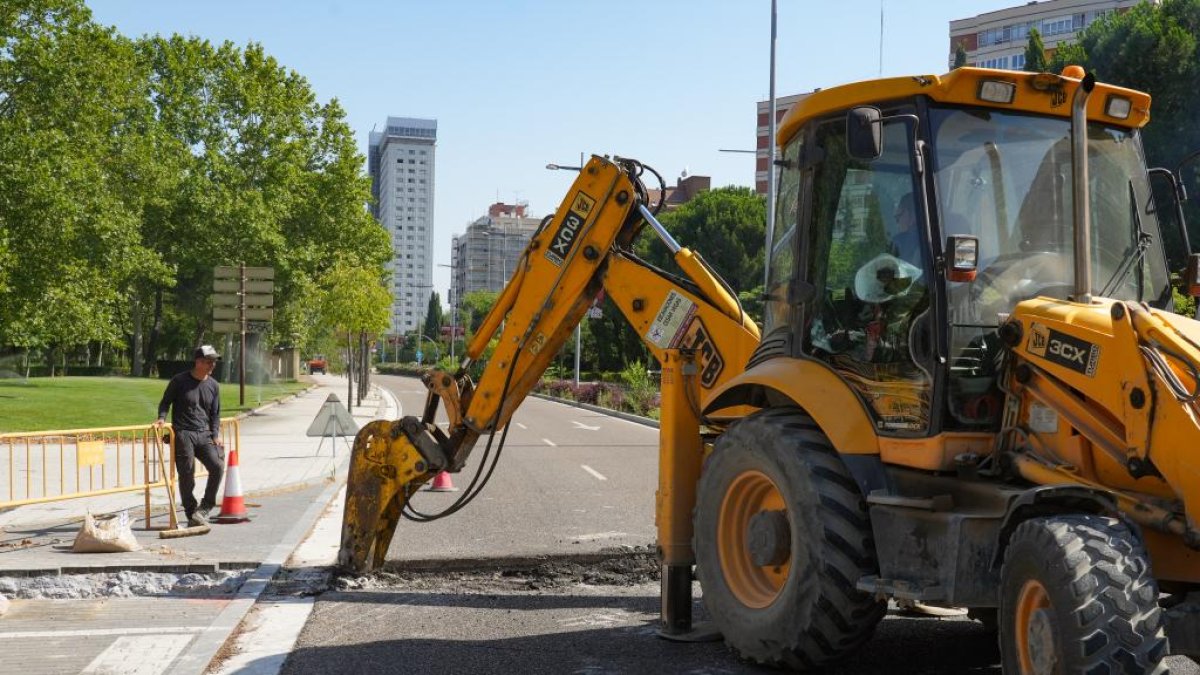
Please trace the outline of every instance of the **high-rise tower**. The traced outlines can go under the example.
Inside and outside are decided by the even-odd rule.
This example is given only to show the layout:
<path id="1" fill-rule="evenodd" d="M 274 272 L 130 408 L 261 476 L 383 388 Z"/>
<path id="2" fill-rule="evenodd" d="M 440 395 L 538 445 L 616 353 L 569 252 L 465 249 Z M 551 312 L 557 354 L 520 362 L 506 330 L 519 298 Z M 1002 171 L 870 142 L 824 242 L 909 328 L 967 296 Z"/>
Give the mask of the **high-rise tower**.
<path id="1" fill-rule="evenodd" d="M 437 120 L 399 117 L 388 117 L 385 131 L 370 132 L 368 161 L 374 199 L 373 214 L 390 235 L 392 243 L 392 259 L 388 266 L 392 276 L 390 286 L 392 298 L 390 333 L 397 334 L 417 328 L 422 324 L 432 289 L 433 261 L 434 183 Z"/>

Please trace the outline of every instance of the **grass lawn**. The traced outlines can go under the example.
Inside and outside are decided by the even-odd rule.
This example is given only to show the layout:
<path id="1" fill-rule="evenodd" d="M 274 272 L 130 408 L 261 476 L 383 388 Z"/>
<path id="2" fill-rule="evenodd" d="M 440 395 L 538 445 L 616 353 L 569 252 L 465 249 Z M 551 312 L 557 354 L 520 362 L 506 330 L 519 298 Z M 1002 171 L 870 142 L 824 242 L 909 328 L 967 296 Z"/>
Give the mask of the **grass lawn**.
<path id="1" fill-rule="evenodd" d="M 31 378 L 25 382 L 15 379 L 0 379 L 0 432 L 13 432 L 105 427 L 150 423 L 155 419 L 158 405 L 167 382 L 156 379 L 113 377 L 57 377 L 53 378 Z M 239 390 L 238 383 L 221 384 L 221 417 L 227 417 L 306 388 L 306 383 L 290 382 L 246 386 L 246 406 L 238 406 Z"/>

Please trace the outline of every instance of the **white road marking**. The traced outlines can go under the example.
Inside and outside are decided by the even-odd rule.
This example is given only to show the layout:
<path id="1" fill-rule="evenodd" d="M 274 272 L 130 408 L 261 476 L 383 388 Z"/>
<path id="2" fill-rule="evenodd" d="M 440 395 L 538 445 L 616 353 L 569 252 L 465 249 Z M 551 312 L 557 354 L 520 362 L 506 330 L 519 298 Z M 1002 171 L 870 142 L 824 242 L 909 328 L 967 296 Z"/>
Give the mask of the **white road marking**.
<path id="1" fill-rule="evenodd" d="M 528 429 L 528 427 L 527 426 L 523 424 L 518 422 L 514 422 L 519 428 L 524 429 Z"/>
<path id="2" fill-rule="evenodd" d="M 596 426 L 587 425 L 575 420 L 571 420 L 574 425 L 579 429 L 594 431 L 598 430 L 602 427 Z"/>
<path id="3" fill-rule="evenodd" d="M 541 439 L 544 443 L 552 447 L 557 447 L 557 444 L 556 444 L 548 439 L 544 438 L 542 439 Z"/>
<path id="4" fill-rule="evenodd" d="M 102 652 L 87 666 L 80 672 L 85 675 L 92 674 L 99 675 L 103 674 L 158 675 L 166 671 L 192 639 L 192 635 L 151 634 L 136 637 L 130 636 L 121 636 Z"/>
<path id="5" fill-rule="evenodd" d="M 606 477 L 590 467 L 586 465 L 581 465 L 581 469 L 582 468 L 597 479 L 602 481 L 606 481 L 608 479 Z"/>
<path id="6" fill-rule="evenodd" d="M 626 612 L 596 612 L 574 617 L 557 620 L 560 626 L 568 628 L 607 628 L 633 622 L 636 617 Z M 640 616 L 635 619 L 640 620 Z"/>
<path id="7" fill-rule="evenodd" d="M 573 538 L 578 541 L 591 541 L 603 539 L 608 539 L 627 536 L 627 533 L 614 531 L 610 532 L 605 532 L 578 536 L 578 537 Z"/>
<path id="8" fill-rule="evenodd" d="M 103 629 L 91 629 L 48 631 L 25 631 L 0 633 L 0 639 L 52 638 L 57 637 L 86 637 L 144 635 L 182 634 L 191 635 L 207 630 L 206 625 L 196 627 L 134 627 Z"/>
<path id="9" fill-rule="evenodd" d="M 236 652 L 215 671 L 213 675 L 275 675 L 281 670 L 311 612 L 314 598 L 306 597 L 275 602 L 271 601 L 258 603 L 244 621 L 242 634 L 236 638 Z"/>

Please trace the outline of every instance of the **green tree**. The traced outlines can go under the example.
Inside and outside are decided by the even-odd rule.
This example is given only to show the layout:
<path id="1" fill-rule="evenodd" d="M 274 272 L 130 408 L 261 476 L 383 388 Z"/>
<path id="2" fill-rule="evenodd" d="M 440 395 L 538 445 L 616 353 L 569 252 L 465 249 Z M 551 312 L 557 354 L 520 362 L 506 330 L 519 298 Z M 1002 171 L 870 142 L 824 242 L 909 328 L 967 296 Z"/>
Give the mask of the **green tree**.
<path id="1" fill-rule="evenodd" d="M 1063 45 L 1055 52 L 1050 69 L 1057 72 L 1067 65 L 1077 64 L 1094 73 L 1102 81 L 1147 92 L 1152 96 L 1152 121 L 1143 129 L 1143 143 L 1148 163 L 1152 166 L 1176 167 L 1185 154 L 1200 146 L 1200 130 L 1195 123 L 1194 114 L 1200 107 L 1200 92 L 1195 85 L 1200 77 L 1200 0 L 1165 0 L 1159 5 L 1140 3 L 1126 12 L 1109 14 L 1089 26 L 1075 43 Z M 1192 201 L 1186 205 L 1193 241 L 1200 231 L 1195 225 L 1200 215 Z M 1200 188 L 1200 184 L 1190 181 L 1189 191 Z M 1185 179 L 1196 178 L 1195 172 L 1185 172 Z"/>
<path id="2" fill-rule="evenodd" d="M 361 378 L 367 371 L 362 366 L 355 368 L 355 363 L 364 359 L 363 346 L 366 337 L 379 334 L 388 329 L 391 296 L 384 282 L 383 274 L 379 268 L 359 266 L 350 261 L 338 261 L 322 279 L 321 312 L 325 323 L 335 329 L 346 349 L 346 364 L 349 377 L 347 406 L 351 404 L 356 376 Z"/>
<path id="3" fill-rule="evenodd" d="M 198 38 L 150 36 L 133 41 L 94 23 L 82 0 L 26 0 L 0 5 L 0 206 L 0 345 L 53 349 L 65 358 L 69 350 L 90 350 L 94 344 L 129 345 L 137 370 L 165 354 L 183 354 L 208 332 L 213 266 L 242 262 L 276 269 L 274 341 L 313 346 L 329 333 L 315 291 L 336 261 L 376 269 L 390 256 L 388 236 L 362 207 L 369 199 L 369 186 L 354 136 L 337 101 L 319 102 L 304 78 L 275 61 L 258 45 L 212 44 Z"/>
<path id="4" fill-rule="evenodd" d="M 499 293 L 488 291 L 473 291 L 463 295 L 462 301 L 458 310 L 459 314 L 459 322 L 465 327 L 468 338 L 478 330 L 488 313 L 499 297 Z"/>
<path id="5" fill-rule="evenodd" d="M 1039 73 L 1048 71 L 1049 67 L 1045 53 L 1045 49 L 1039 31 L 1035 28 L 1030 28 L 1028 36 L 1027 45 L 1025 51 L 1025 59 L 1024 70 L 1030 72 Z"/>
<path id="6" fill-rule="evenodd" d="M 444 322 L 443 311 L 439 294 L 435 291 L 430 295 L 425 314 L 424 324 L 422 329 L 424 334 L 431 339 L 440 341 L 441 327 Z"/>
<path id="7" fill-rule="evenodd" d="M 661 215 L 660 220 L 681 245 L 689 247 L 699 254 L 737 291 L 750 289 L 761 283 L 763 272 L 763 252 L 765 233 L 765 201 L 749 187 L 730 186 L 701 193 L 675 210 Z M 667 250 L 651 235 L 647 234 L 640 239 L 642 253 L 650 262 L 669 271 L 678 269 Z"/>
<path id="8" fill-rule="evenodd" d="M 83 3 L 69 0 L 46 0 L 7 4 L 0 11 L 0 169 L 0 295 L 0 344 L 52 346 L 64 359 L 70 349 L 97 340 L 117 344 L 122 310 L 113 300 L 139 275 L 162 273 L 163 267 L 140 242 L 139 218 L 148 194 L 144 186 L 152 182 L 155 160 L 146 127 L 152 123 L 152 109 L 146 93 L 146 72 L 131 41 L 93 23 Z"/>
<path id="9" fill-rule="evenodd" d="M 953 70 L 967 65 L 967 53 L 962 43 L 958 42 L 955 46 L 954 55 Z"/>

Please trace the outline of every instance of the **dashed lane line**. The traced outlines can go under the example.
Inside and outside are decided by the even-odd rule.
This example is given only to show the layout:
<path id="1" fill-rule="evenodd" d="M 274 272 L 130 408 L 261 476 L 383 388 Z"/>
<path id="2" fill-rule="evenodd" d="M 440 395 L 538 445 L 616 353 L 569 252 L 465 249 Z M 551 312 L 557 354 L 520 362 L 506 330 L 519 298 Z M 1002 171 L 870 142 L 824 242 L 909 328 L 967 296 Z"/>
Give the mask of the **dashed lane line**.
<path id="1" fill-rule="evenodd" d="M 545 438 L 540 439 L 546 444 L 552 447 L 557 447 L 557 444 L 550 440 Z"/>
<path id="2" fill-rule="evenodd" d="M 602 481 L 606 481 L 608 479 L 606 477 L 587 465 L 580 465 L 583 469 L 597 479 Z"/>

